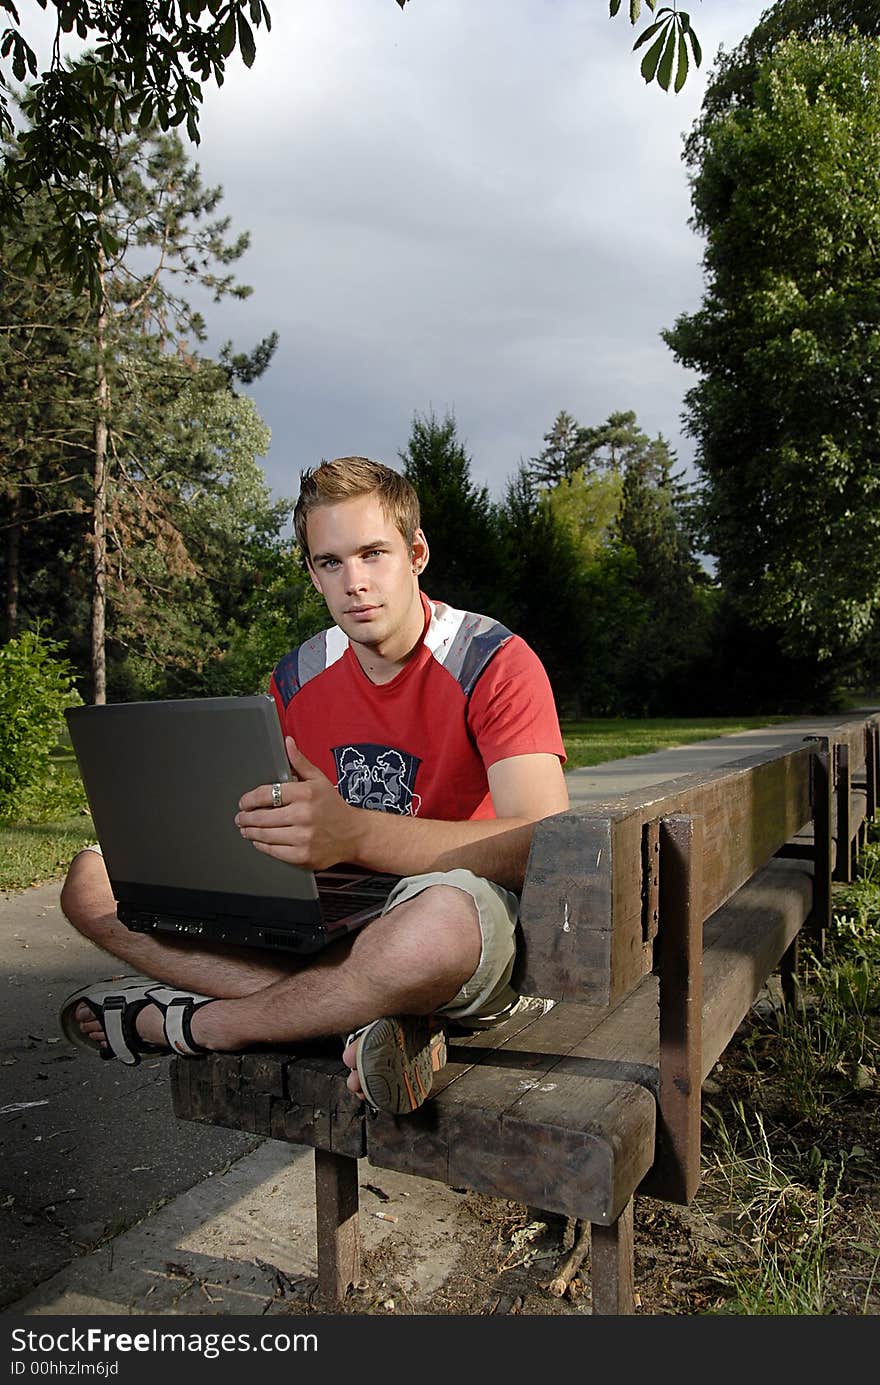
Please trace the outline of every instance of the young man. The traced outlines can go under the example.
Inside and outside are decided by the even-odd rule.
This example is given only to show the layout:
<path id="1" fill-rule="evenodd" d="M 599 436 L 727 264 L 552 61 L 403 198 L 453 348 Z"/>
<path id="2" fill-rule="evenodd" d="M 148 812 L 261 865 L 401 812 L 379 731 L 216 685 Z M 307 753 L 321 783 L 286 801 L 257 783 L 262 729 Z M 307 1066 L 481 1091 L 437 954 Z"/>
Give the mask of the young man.
<path id="1" fill-rule="evenodd" d="M 101 856 L 90 849 L 74 858 L 62 892 L 62 907 L 75 928 L 143 975 L 87 987 L 65 1001 L 61 1022 L 72 1041 L 133 1064 L 142 1052 L 169 1048 L 190 1055 L 350 1033 L 342 1058 L 352 1070 L 347 1083 L 375 1108 L 400 1113 L 420 1106 L 445 1055 L 442 1017 L 480 1028 L 508 1012 L 518 999 L 511 987 L 517 905 L 535 821 L 568 808 L 563 746 L 549 682 L 539 660 L 523 641 L 489 618 L 456 611 L 421 594 L 419 579 L 429 559 L 415 492 L 402 475 L 366 458 L 341 458 L 304 473 L 295 513 L 295 530 L 311 576 L 336 624 L 282 658 L 271 679 L 295 779 L 287 784 L 258 786 L 243 796 L 235 823 L 257 850 L 316 871 L 343 861 L 401 877 L 380 917 L 305 963 L 130 932 L 119 921 Z"/>

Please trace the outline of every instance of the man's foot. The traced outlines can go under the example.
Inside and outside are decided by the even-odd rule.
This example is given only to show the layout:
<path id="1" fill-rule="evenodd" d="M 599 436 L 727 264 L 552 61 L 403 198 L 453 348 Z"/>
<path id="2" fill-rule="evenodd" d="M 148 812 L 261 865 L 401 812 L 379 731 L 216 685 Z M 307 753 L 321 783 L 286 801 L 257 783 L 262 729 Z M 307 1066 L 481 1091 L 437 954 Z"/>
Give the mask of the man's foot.
<path id="1" fill-rule="evenodd" d="M 68 997 L 61 1009 L 60 1018 L 62 1030 L 71 1042 L 85 1051 L 106 1058 L 116 1058 L 129 1065 L 138 1065 L 142 1054 L 174 1051 L 185 1056 L 194 1056 L 224 1045 L 206 1042 L 208 1025 L 202 1021 L 200 1037 L 193 1034 L 193 1021 L 201 1010 L 216 1003 L 214 998 L 176 989 L 140 976 L 126 976 L 93 983 Z"/>
<path id="2" fill-rule="evenodd" d="M 430 1093 L 434 1074 L 445 1065 L 447 1056 L 445 1030 L 436 1016 L 401 1016 L 380 1018 L 349 1037 L 343 1059 L 352 1070 L 349 1086 L 360 1094 L 374 1110 L 397 1115 L 412 1112 L 422 1105 Z"/>

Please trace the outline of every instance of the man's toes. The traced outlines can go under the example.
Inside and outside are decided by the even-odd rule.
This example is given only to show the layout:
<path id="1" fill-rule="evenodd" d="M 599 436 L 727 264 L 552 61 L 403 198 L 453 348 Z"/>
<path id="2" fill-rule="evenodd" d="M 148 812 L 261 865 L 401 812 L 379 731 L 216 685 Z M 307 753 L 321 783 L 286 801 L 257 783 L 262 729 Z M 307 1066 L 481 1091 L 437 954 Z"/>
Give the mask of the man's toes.
<path id="1" fill-rule="evenodd" d="M 74 1013 L 75 1020 L 86 1038 L 98 1044 L 105 1043 L 105 1036 L 101 1022 L 95 1016 L 91 1008 L 80 1002 Z"/>
<path id="2" fill-rule="evenodd" d="M 364 1095 L 361 1088 L 357 1072 L 355 1071 L 350 1072 L 346 1080 L 346 1084 L 349 1091 L 363 1099 Z"/>

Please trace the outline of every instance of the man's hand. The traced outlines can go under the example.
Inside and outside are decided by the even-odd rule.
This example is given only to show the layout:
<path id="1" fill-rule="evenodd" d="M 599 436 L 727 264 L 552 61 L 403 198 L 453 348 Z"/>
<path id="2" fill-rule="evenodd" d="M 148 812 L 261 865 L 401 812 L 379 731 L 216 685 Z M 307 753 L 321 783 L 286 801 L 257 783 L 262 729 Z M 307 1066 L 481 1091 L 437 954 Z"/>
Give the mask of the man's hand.
<path id="1" fill-rule="evenodd" d="M 314 870 L 319 870 L 354 858 L 354 847 L 359 815 L 358 810 L 347 804 L 327 777 L 301 753 L 291 737 L 285 737 L 286 749 L 296 780 L 281 785 L 282 807 L 272 807 L 272 786 L 261 785 L 242 796 L 235 821 L 241 832 L 257 849 L 286 862 Z"/>

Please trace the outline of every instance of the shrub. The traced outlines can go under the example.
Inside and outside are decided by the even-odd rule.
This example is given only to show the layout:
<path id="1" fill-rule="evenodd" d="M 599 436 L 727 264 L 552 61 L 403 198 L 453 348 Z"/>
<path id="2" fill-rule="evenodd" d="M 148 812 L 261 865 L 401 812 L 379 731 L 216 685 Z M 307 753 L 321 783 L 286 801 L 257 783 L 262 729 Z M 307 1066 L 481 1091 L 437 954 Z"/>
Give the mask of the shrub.
<path id="1" fill-rule="evenodd" d="M 0 648 L 0 817 L 11 817 L 20 795 L 46 774 L 51 753 L 64 729 L 64 709 L 82 701 L 73 684 L 73 666 L 63 655 L 63 645 L 42 636 L 39 630 L 24 632 Z"/>

